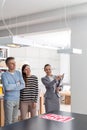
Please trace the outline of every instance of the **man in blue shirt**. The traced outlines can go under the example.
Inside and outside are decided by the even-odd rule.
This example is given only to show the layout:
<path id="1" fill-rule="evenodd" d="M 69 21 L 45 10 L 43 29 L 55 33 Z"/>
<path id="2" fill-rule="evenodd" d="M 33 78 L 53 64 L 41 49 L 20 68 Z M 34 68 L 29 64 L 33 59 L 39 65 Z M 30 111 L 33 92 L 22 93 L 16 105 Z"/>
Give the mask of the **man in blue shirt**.
<path id="1" fill-rule="evenodd" d="M 4 72 L 1 77 L 2 79 L 3 88 L 4 92 L 4 104 L 5 120 L 5 125 L 9 124 L 13 122 L 16 122 L 18 118 L 18 110 L 19 106 L 20 94 L 20 90 L 24 88 L 25 86 L 25 84 L 21 74 L 19 71 L 15 70 L 16 68 L 15 58 L 13 57 L 8 57 L 5 62 L 8 68 L 8 71 Z"/>

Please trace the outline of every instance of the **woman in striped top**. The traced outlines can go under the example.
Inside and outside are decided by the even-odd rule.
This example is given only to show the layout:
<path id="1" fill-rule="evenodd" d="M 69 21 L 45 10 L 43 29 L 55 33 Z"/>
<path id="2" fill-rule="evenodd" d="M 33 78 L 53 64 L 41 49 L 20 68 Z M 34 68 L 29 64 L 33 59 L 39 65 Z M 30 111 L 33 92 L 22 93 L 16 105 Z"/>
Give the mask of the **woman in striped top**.
<path id="1" fill-rule="evenodd" d="M 38 78 L 35 76 L 31 74 L 30 66 L 28 64 L 24 64 L 22 67 L 22 73 L 25 83 L 25 87 L 22 91 L 21 89 L 20 96 L 20 106 L 21 116 L 22 120 L 26 119 L 26 115 L 29 111 L 31 113 L 31 117 L 35 116 L 36 114 L 36 105 L 38 97 Z"/>

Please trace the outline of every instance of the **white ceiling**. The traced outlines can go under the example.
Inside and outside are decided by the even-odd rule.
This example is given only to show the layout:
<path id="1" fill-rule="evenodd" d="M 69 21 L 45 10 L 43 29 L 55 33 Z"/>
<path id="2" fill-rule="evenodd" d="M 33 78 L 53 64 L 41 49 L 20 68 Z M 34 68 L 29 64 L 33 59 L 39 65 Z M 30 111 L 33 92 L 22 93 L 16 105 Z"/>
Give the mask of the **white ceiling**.
<path id="1" fill-rule="evenodd" d="M 45 11 L 54 9 L 64 7 L 64 6 L 66 7 L 72 5 L 80 4 L 82 3 L 86 3 L 87 1 L 87 0 L 0 0 L 0 20 L 1 18 L 2 9 L 1 11 L 2 7 L 2 3 L 4 3 L 3 11 L 4 13 L 4 18 L 9 18 L 9 19 L 13 17 L 17 17 L 23 15 L 35 13 Z"/>

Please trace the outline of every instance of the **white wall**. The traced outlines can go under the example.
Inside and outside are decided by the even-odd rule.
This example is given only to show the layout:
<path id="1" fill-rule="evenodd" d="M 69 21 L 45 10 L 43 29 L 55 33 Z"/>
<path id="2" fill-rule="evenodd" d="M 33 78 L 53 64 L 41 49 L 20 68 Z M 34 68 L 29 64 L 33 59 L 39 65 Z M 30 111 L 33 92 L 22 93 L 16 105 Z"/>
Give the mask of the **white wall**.
<path id="1" fill-rule="evenodd" d="M 87 114 L 87 17 L 81 17 L 80 19 L 80 17 L 72 21 L 71 26 L 72 33 L 71 40 L 71 46 L 74 47 L 83 49 L 83 54 L 81 55 L 71 55 L 71 64 L 70 62 L 71 68 L 71 85 L 72 89 L 71 87 L 72 95 L 72 112 Z"/>
<path id="2" fill-rule="evenodd" d="M 60 74 L 63 74 L 64 73 L 65 77 L 64 75 L 64 79 L 63 82 L 68 85 L 70 85 L 70 55 L 68 54 L 60 54 Z"/>

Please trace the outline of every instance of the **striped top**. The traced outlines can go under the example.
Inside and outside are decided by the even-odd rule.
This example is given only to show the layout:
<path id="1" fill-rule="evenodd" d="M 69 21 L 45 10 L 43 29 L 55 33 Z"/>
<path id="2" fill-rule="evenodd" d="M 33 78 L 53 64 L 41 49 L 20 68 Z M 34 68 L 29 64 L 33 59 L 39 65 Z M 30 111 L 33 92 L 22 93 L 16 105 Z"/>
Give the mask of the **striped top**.
<path id="1" fill-rule="evenodd" d="M 23 101 L 30 101 L 37 102 L 38 96 L 38 78 L 36 76 L 32 75 L 31 77 L 26 77 L 26 79 L 25 88 L 20 91 L 20 100 Z"/>

